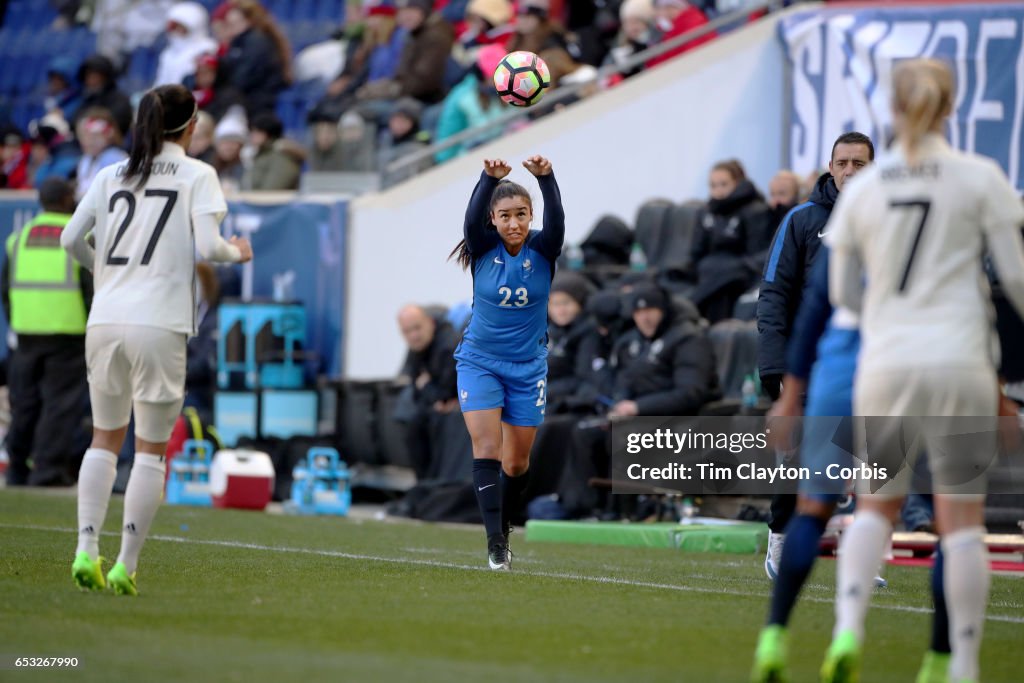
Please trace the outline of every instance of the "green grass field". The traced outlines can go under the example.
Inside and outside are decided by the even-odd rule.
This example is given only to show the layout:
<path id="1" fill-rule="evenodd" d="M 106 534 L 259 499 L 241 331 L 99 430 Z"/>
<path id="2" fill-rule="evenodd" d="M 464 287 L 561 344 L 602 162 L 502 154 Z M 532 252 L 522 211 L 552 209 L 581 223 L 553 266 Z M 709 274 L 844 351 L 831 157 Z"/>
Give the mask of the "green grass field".
<path id="1" fill-rule="evenodd" d="M 75 671 L 0 669 L 1 681 L 465 681 L 746 681 L 756 634 L 766 612 L 768 588 L 760 556 L 694 555 L 673 551 L 525 543 L 514 535 L 515 563 L 511 574 L 487 572 L 480 530 L 415 524 L 295 517 L 165 506 L 160 511 L 140 562 L 138 599 L 77 591 L 69 575 L 75 543 L 75 500 L 67 494 L 0 490 L 0 652 L 8 665 L 12 656 L 77 656 L 81 662 Z M 868 622 L 869 640 L 863 683 L 911 681 L 928 636 L 929 604 L 924 570 L 890 567 L 888 589 L 877 594 Z M 1024 669 L 1024 579 L 996 576 L 993 581 L 983 652 L 983 681 L 1021 681 Z M 834 562 L 820 562 L 793 623 L 794 681 L 813 681 L 831 628 Z M 100 549 L 107 557 L 117 556 L 121 500 L 114 497 Z"/>

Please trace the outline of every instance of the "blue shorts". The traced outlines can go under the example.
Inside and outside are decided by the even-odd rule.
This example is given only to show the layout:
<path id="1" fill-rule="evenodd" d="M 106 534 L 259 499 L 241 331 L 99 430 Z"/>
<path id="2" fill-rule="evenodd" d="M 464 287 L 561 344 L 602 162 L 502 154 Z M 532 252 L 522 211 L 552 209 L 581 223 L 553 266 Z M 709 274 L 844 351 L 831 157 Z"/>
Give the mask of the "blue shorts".
<path id="1" fill-rule="evenodd" d="M 495 360 L 480 355 L 460 345 L 455 353 L 459 399 L 462 412 L 502 408 L 502 421 L 514 426 L 538 426 L 543 422 L 546 403 L 546 389 L 547 361 L 544 357 L 522 362 Z"/>
<path id="2" fill-rule="evenodd" d="M 806 406 L 800 457 L 800 464 L 810 470 L 811 478 L 800 482 L 799 492 L 805 497 L 825 503 L 835 503 L 847 491 L 847 481 L 829 477 L 829 465 L 835 465 L 830 472 L 834 475 L 839 468 L 852 466 L 853 431 L 852 408 L 853 383 L 859 349 L 859 333 L 855 330 L 830 328 L 821 341 L 818 360 L 812 369 Z"/>

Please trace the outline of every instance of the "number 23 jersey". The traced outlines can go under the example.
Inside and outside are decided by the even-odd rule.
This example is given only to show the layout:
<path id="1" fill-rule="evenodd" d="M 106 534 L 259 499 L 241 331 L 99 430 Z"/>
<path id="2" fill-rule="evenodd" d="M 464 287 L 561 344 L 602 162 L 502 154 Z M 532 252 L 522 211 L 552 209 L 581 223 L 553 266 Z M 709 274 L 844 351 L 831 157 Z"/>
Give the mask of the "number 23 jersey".
<path id="1" fill-rule="evenodd" d="M 95 260 L 93 269 L 95 292 L 88 325 L 119 324 L 151 326 L 188 334 L 195 333 L 195 270 L 196 256 L 193 217 L 213 213 L 219 223 L 227 212 L 227 205 L 215 171 L 209 165 L 189 157 L 179 145 L 165 141 L 161 153 L 155 157 L 148 180 L 142 188 L 136 189 L 137 176 L 126 183 L 122 180 L 127 161 L 105 168 L 95 178 L 77 210 L 90 212 L 95 218 Z"/>
<path id="2" fill-rule="evenodd" d="M 472 318 L 464 336 L 464 341 L 475 353 L 492 359 L 522 361 L 547 357 L 547 306 L 550 290 L 553 266 L 549 259 L 531 245 L 541 233 L 535 230 L 529 233 L 527 241 L 517 256 L 511 256 L 501 242 L 474 261 L 474 290 Z"/>

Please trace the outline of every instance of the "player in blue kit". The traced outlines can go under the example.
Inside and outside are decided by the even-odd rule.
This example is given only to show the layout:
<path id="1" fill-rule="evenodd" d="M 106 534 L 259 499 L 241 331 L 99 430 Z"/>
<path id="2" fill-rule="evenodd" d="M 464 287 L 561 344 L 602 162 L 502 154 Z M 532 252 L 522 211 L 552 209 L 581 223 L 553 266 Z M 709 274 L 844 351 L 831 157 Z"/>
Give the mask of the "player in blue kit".
<path id="1" fill-rule="evenodd" d="M 845 308 L 832 309 L 828 295 L 828 249 L 812 266 L 787 350 L 787 373 L 783 381 L 785 388 L 770 414 L 783 419 L 801 415 L 800 396 L 807 392 L 807 401 L 801 448 L 801 463 L 811 471 L 825 473 L 830 465 L 853 466 L 852 394 L 860 344 L 859 315 Z M 790 680 L 787 669 L 788 649 L 788 622 L 801 590 L 817 558 L 820 540 L 841 496 L 845 493 L 847 481 L 816 475 L 812 480 L 801 480 L 796 514 L 786 527 L 786 539 L 773 588 L 767 622 L 760 635 L 751 676 L 752 683 L 780 683 Z M 935 611 L 931 646 L 924 659 L 916 681 L 922 683 L 944 680 L 950 649 L 942 579 L 943 567 L 941 547 L 937 547 L 932 584 Z M 773 431 L 789 426 L 776 424 Z"/>
<path id="2" fill-rule="evenodd" d="M 531 156 L 522 165 L 537 178 L 544 201 L 543 230 L 530 230 L 534 209 L 527 189 L 504 178 L 513 170 L 503 159 L 484 160 L 484 171 L 471 196 L 464 223 L 464 238 L 449 255 L 473 275 L 473 315 L 456 353 L 459 401 L 474 448 L 473 484 L 486 528 L 489 566 L 493 571 L 510 569 L 508 542 L 511 525 L 509 513 L 527 483 L 530 451 L 546 405 L 547 346 L 547 309 L 551 283 L 564 238 L 564 213 L 550 161 L 540 156 Z"/>

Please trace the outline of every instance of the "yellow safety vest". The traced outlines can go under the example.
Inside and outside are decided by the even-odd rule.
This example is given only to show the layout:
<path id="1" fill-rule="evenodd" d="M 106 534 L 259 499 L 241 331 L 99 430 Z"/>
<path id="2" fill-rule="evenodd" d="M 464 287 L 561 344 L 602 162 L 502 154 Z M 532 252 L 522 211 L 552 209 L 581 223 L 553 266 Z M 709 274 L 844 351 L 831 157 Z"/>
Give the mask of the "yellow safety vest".
<path id="1" fill-rule="evenodd" d="M 11 328 L 18 334 L 42 335 L 69 334 L 82 335 L 86 330 L 87 313 L 81 290 L 79 266 L 60 245 L 60 234 L 72 216 L 65 214 L 44 212 L 7 239 L 7 247 Z"/>

